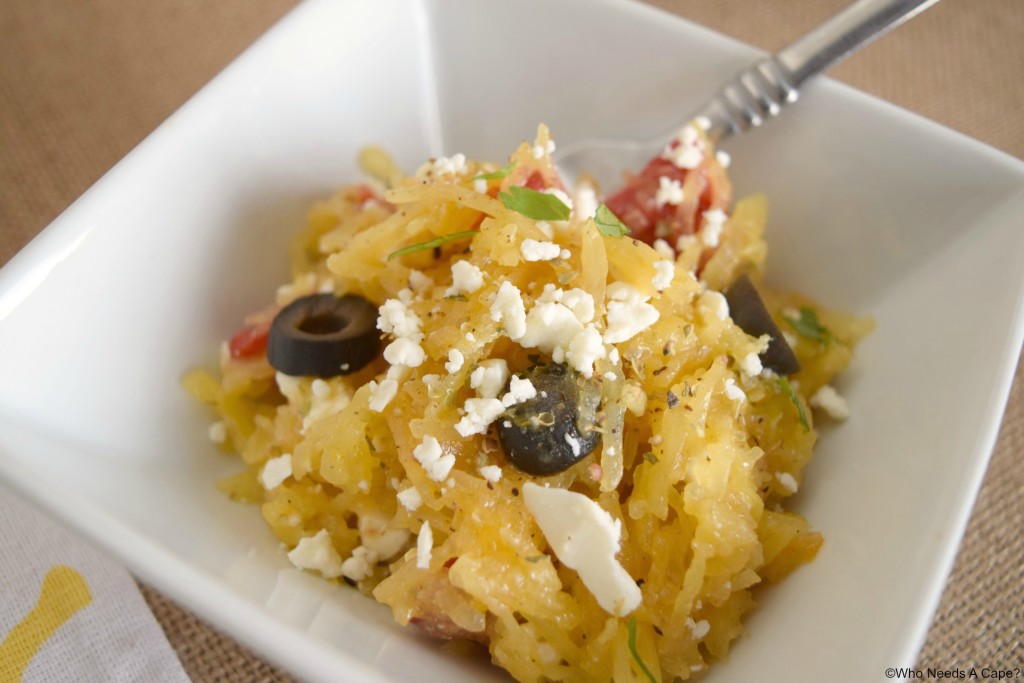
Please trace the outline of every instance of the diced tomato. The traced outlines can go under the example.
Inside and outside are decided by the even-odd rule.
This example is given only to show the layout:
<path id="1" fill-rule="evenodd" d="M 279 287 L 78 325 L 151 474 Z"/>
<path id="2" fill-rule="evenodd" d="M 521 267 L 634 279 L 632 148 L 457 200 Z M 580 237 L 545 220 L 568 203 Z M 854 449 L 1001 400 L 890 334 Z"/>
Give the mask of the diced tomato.
<path id="1" fill-rule="evenodd" d="M 686 179 L 687 171 L 676 167 L 667 159 L 656 157 L 637 175 L 630 177 L 624 187 L 607 199 L 605 203 L 612 212 L 629 227 L 633 237 L 651 245 L 660 233 L 670 238 L 670 244 L 674 244 L 677 237 L 681 234 L 685 234 L 682 222 L 677 215 L 678 207 L 668 204 L 658 207 L 656 199 L 660 178 L 665 177 L 682 182 Z M 659 223 L 662 227 L 659 231 Z"/>
<path id="2" fill-rule="evenodd" d="M 526 180 L 523 186 L 533 190 L 540 191 L 546 189 L 548 186 L 547 182 L 543 174 L 539 171 L 534 171 Z"/>
<path id="3" fill-rule="evenodd" d="M 264 354 L 266 350 L 271 322 L 267 321 L 243 329 L 234 335 L 229 342 L 229 348 L 231 359 L 242 359 L 249 358 Z"/>

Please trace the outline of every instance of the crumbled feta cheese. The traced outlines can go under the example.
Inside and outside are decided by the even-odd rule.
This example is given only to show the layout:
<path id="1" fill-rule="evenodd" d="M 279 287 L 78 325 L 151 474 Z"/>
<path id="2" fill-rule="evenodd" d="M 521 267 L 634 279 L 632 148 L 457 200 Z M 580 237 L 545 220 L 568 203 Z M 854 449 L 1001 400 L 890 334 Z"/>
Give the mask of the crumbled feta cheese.
<path id="1" fill-rule="evenodd" d="M 641 593 L 635 582 L 616 559 L 620 544 L 621 522 L 615 519 L 594 501 L 585 495 L 554 487 L 548 488 L 527 481 L 523 487 L 524 504 L 533 516 L 555 554 L 563 564 L 575 570 L 603 609 L 616 616 L 623 616 L 634 610 L 641 602 Z"/>
<path id="2" fill-rule="evenodd" d="M 319 571 L 325 578 L 335 578 L 342 573 L 342 561 L 340 556 L 334 548 L 327 530 L 321 530 L 315 536 L 302 538 L 294 549 L 289 552 L 287 556 L 294 566 L 300 569 Z"/>
<path id="3" fill-rule="evenodd" d="M 677 252 L 682 252 L 694 245 L 697 244 L 698 240 L 696 236 L 691 234 L 685 234 L 679 236 L 676 241 L 675 248 Z"/>
<path id="4" fill-rule="evenodd" d="M 545 154 L 545 148 L 541 145 L 537 144 L 533 146 L 532 152 L 534 159 L 540 160 Z"/>
<path id="5" fill-rule="evenodd" d="M 707 117 L 702 115 L 694 118 L 693 122 L 697 127 L 703 131 L 709 131 L 712 125 L 711 120 Z"/>
<path id="6" fill-rule="evenodd" d="M 397 555 L 408 543 L 411 533 L 406 529 L 392 529 L 387 517 L 380 513 L 374 512 L 367 512 L 358 517 L 358 528 L 362 546 L 376 554 L 379 560 L 388 560 Z"/>
<path id="7" fill-rule="evenodd" d="M 710 626 L 708 620 L 703 620 L 696 622 L 691 618 L 688 617 L 685 623 L 692 636 L 695 640 L 699 640 L 705 637 L 710 632 Z"/>
<path id="8" fill-rule="evenodd" d="M 224 444 L 227 438 L 227 431 L 225 423 L 222 421 L 216 421 L 209 426 L 208 433 L 208 437 L 210 441 L 216 444 Z"/>
<path id="9" fill-rule="evenodd" d="M 495 398 L 471 398 L 466 400 L 464 407 L 466 413 L 455 426 L 457 432 L 464 437 L 485 433 L 488 427 L 505 409 L 502 401 Z"/>
<path id="10" fill-rule="evenodd" d="M 413 449 L 413 456 L 424 468 L 428 476 L 433 480 L 439 482 L 443 481 L 448 475 L 455 463 L 455 456 L 451 454 L 444 454 L 439 442 L 434 436 L 425 436 L 420 443 Z"/>
<path id="11" fill-rule="evenodd" d="M 614 365 L 618 365 L 620 361 L 620 354 L 617 348 L 612 347 L 608 353 L 608 358 L 610 362 Z"/>
<path id="12" fill-rule="evenodd" d="M 672 179 L 666 176 L 661 176 L 659 179 L 659 187 L 655 195 L 655 201 L 658 209 L 663 208 L 666 204 L 675 206 L 681 203 L 684 198 L 684 194 L 682 184 L 680 180 Z"/>
<path id="13" fill-rule="evenodd" d="M 507 363 L 504 359 L 490 359 L 480 362 L 470 375 L 470 387 L 477 390 L 478 396 L 482 398 L 496 398 L 508 382 L 509 374 Z"/>
<path id="14" fill-rule="evenodd" d="M 297 377 L 293 377 L 280 372 L 275 372 L 275 380 L 279 390 L 292 406 L 301 406 L 304 402 L 302 387 L 302 379 Z"/>
<path id="15" fill-rule="evenodd" d="M 368 577 L 372 574 L 373 567 L 379 559 L 375 552 L 363 546 L 357 546 L 353 551 L 352 555 L 341 564 L 341 573 L 347 578 L 354 581 L 360 581 Z"/>
<path id="16" fill-rule="evenodd" d="M 656 290 L 660 292 L 668 287 L 671 283 L 675 274 L 675 265 L 673 261 L 669 260 L 663 260 L 655 263 L 654 265 L 656 273 L 652 278 L 652 284 Z"/>
<path id="17" fill-rule="evenodd" d="M 467 342 L 468 341 L 474 344 L 477 340 L 475 336 L 472 332 L 467 332 L 464 336 Z"/>
<path id="18" fill-rule="evenodd" d="M 607 293 L 612 300 L 608 303 L 606 317 L 607 323 L 604 338 L 605 343 L 613 344 L 626 341 L 652 325 L 659 319 L 660 315 L 657 309 L 645 302 L 647 298 L 639 290 L 625 283 L 617 282 L 608 286 Z"/>
<path id="19" fill-rule="evenodd" d="M 424 521 L 418 534 L 417 541 L 417 553 L 416 566 L 420 569 L 429 569 L 432 554 L 433 540 L 432 530 L 428 522 Z"/>
<path id="20" fill-rule="evenodd" d="M 748 376 L 755 377 L 759 375 L 763 370 L 763 366 L 759 354 L 755 352 L 750 352 L 741 359 L 739 359 L 739 366 L 742 372 Z"/>
<path id="21" fill-rule="evenodd" d="M 526 314 L 525 307 L 520 290 L 511 282 L 503 281 L 490 308 L 491 317 L 493 321 L 502 323 L 508 337 L 513 340 L 519 340 L 526 332 Z"/>
<path id="22" fill-rule="evenodd" d="M 570 433 L 566 432 L 564 435 L 564 439 L 566 443 L 570 446 L 573 456 L 578 457 L 581 452 L 581 445 L 579 440 L 571 435 Z"/>
<path id="23" fill-rule="evenodd" d="M 404 302 L 399 299 L 388 299 L 378 310 L 377 328 L 383 332 L 398 337 L 415 337 L 420 334 L 422 322 L 418 315 L 409 308 L 409 302 Z"/>
<path id="24" fill-rule="evenodd" d="M 699 306 L 710 311 L 713 314 L 717 316 L 720 320 L 724 320 L 729 317 L 729 308 L 727 300 L 722 293 L 712 290 L 707 290 L 701 294 L 698 303 Z"/>
<path id="25" fill-rule="evenodd" d="M 311 390 L 314 396 L 319 399 L 325 399 L 330 395 L 331 391 L 330 386 L 327 382 L 320 378 L 316 378 L 311 383 Z"/>
<path id="26" fill-rule="evenodd" d="M 692 124 L 682 127 L 678 135 L 678 145 L 667 147 L 662 154 L 662 157 L 667 159 L 680 169 L 693 169 L 700 165 L 704 157 L 704 147 L 698 130 Z"/>
<path id="27" fill-rule="evenodd" d="M 676 256 L 675 252 L 670 244 L 664 239 L 656 239 L 652 246 L 657 253 L 665 259 L 670 260 L 674 260 Z"/>
<path id="28" fill-rule="evenodd" d="M 502 399 L 503 406 L 507 408 L 534 398 L 538 395 L 533 383 L 528 379 L 513 376 L 510 381 L 509 390 Z"/>
<path id="29" fill-rule="evenodd" d="M 725 381 L 725 393 L 728 398 L 732 400 L 741 402 L 746 399 L 746 395 L 742 388 L 740 388 L 732 378 L 727 378 Z"/>
<path id="30" fill-rule="evenodd" d="M 595 362 L 599 359 L 605 357 L 607 353 L 601 334 L 593 324 L 588 324 L 578 333 L 572 339 L 566 351 L 566 358 L 572 366 L 586 378 L 592 377 Z"/>
<path id="31" fill-rule="evenodd" d="M 526 331 L 519 341 L 524 348 L 538 348 L 547 353 L 553 353 L 555 349 L 560 349 L 562 354 L 576 335 L 583 331 L 583 325 L 572 310 L 563 304 L 551 302 L 541 302 L 534 305 L 526 316 Z"/>
<path id="32" fill-rule="evenodd" d="M 479 468 L 479 472 L 484 479 L 492 483 L 496 483 L 502 478 L 502 469 L 497 465 L 487 465 Z"/>
<path id="33" fill-rule="evenodd" d="M 724 225 L 728 217 L 720 208 L 703 212 L 704 223 L 700 231 L 700 236 L 703 243 L 706 247 L 713 248 L 719 245 L 721 233 Z"/>
<path id="34" fill-rule="evenodd" d="M 452 265 L 451 270 L 453 282 L 452 286 L 446 290 L 446 296 L 456 296 L 460 294 L 472 294 L 481 288 L 484 283 L 484 275 L 481 269 L 474 264 L 464 260 L 459 260 Z"/>
<path id="35" fill-rule="evenodd" d="M 448 355 L 448 360 L 445 364 L 446 371 L 453 374 L 459 371 L 464 364 L 465 358 L 461 351 L 457 349 L 450 349 Z"/>
<path id="36" fill-rule="evenodd" d="M 786 491 L 792 494 L 797 492 L 798 488 L 798 484 L 793 475 L 787 472 L 783 472 L 775 474 L 776 478 Z"/>
<path id="37" fill-rule="evenodd" d="M 488 189 L 488 183 L 486 179 L 481 178 L 477 178 L 473 180 L 473 187 L 474 191 L 478 193 L 483 194 L 487 193 Z"/>
<path id="38" fill-rule="evenodd" d="M 731 163 L 731 157 L 728 153 L 723 150 L 718 150 L 716 153 L 716 159 L 723 169 L 727 169 Z"/>
<path id="39" fill-rule="evenodd" d="M 383 353 L 384 359 L 392 365 L 399 365 L 411 368 L 417 367 L 423 363 L 426 358 L 426 354 L 420 345 L 418 341 L 408 337 L 398 337 L 387 346 Z"/>
<path id="40" fill-rule="evenodd" d="M 593 217 L 599 207 L 596 191 L 592 185 L 586 182 L 582 182 L 576 185 L 574 193 L 574 205 L 573 212 L 577 219 L 582 220 L 586 220 Z"/>
<path id="41" fill-rule="evenodd" d="M 442 175 L 449 174 L 456 175 L 464 173 L 466 169 L 466 158 L 464 154 L 459 153 L 449 157 L 442 157 L 435 159 L 432 165 L 432 170 L 435 175 Z"/>
<path id="42" fill-rule="evenodd" d="M 563 248 L 560 253 L 559 258 L 563 260 L 567 260 L 571 258 L 572 254 L 570 250 Z"/>
<path id="43" fill-rule="evenodd" d="M 831 418 L 839 420 L 846 420 L 850 415 L 850 411 L 844 398 L 830 385 L 823 385 L 815 394 L 810 397 L 809 404 L 813 407 L 824 410 Z"/>
<path id="44" fill-rule="evenodd" d="M 558 258 L 562 249 L 557 243 L 539 241 L 527 238 L 520 244 L 520 251 L 522 256 L 525 261 L 531 262 L 552 260 Z"/>
<path id="45" fill-rule="evenodd" d="M 412 512 L 418 509 L 422 504 L 422 497 L 418 490 L 414 486 L 398 492 L 396 496 L 398 500 L 406 510 Z"/>
<path id="46" fill-rule="evenodd" d="M 416 292 L 422 293 L 430 289 L 434 284 L 432 279 L 420 271 L 415 269 L 411 269 L 408 276 L 409 287 Z"/>
<path id="47" fill-rule="evenodd" d="M 595 303 L 592 295 L 584 290 L 576 288 L 568 290 L 563 290 L 548 282 L 544 287 L 542 294 L 537 298 L 537 303 L 560 303 L 572 311 L 581 324 L 590 323 L 594 318 L 595 312 Z"/>
<path id="48" fill-rule="evenodd" d="M 263 487 L 267 490 L 271 490 L 277 488 L 283 481 L 292 476 L 293 471 L 292 466 L 292 458 L 291 454 L 284 454 L 277 457 L 267 460 L 262 469 L 260 475 L 260 481 Z"/>

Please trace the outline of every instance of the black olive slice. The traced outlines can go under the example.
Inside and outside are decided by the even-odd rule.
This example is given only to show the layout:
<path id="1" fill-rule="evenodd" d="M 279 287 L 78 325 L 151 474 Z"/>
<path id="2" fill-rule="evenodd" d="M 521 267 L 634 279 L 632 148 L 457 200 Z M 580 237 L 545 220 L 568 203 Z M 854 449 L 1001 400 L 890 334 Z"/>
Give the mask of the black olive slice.
<path id="1" fill-rule="evenodd" d="M 581 377 L 564 363 L 534 367 L 519 376 L 530 380 L 537 392 L 534 398 L 513 406 L 497 419 L 498 433 L 508 461 L 523 472 L 533 475 L 548 475 L 563 471 L 590 454 L 601 440 L 596 423 L 596 402 L 589 399 L 599 391 L 595 382 Z"/>
<path id="2" fill-rule="evenodd" d="M 754 336 L 769 335 L 770 339 L 767 350 L 761 356 L 763 366 L 772 370 L 780 375 L 788 375 L 799 371 L 800 367 L 797 359 L 767 309 L 757 290 L 747 275 L 742 275 L 728 290 L 725 295 L 733 321 L 748 334 Z"/>
<path id="3" fill-rule="evenodd" d="M 279 312 L 273 321 L 268 338 L 267 357 L 272 367 L 286 375 L 303 376 L 330 377 L 352 373 L 368 365 L 379 353 L 380 338 L 375 326 L 378 309 L 374 304 L 357 295 L 346 295 L 340 298 L 330 293 L 307 296 L 297 299 Z"/>

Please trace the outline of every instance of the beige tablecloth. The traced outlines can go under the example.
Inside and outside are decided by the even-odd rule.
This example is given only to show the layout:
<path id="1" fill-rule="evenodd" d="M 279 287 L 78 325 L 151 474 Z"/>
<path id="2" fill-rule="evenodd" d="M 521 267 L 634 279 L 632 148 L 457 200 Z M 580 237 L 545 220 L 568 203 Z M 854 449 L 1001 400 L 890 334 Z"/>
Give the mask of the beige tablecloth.
<path id="1" fill-rule="evenodd" d="M 0 265 L 11 256 L 215 73 L 295 4 L 295 0 L 149 0 L 140 3 L 129 0 L 5 0 L 0 11 Z M 946 0 L 832 71 L 835 77 L 970 135 L 1018 157 L 1024 157 L 1024 0 Z M 1018 371 L 996 449 L 957 560 L 921 656 L 921 667 L 1024 666 L 1024 470 L 1019 456 L 1024 440 L 1024 372 Z M 656 5 L 766 49 L 775 49 L 843 6 L 844 0 L 651 0 Z M 269 681 L 290 680 L 260 659 L 144 586 L 145 597 L 193 680 Z"/>

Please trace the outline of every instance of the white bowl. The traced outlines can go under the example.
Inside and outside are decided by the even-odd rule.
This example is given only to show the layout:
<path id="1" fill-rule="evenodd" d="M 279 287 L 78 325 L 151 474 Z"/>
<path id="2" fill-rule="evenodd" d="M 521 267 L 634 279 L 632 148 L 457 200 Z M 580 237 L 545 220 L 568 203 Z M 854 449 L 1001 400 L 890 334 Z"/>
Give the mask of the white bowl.
<path id="1" fill-rule="evenodd" d="M 205 436 L 209 417 L 178 385 L 185 368 L 211 363 L 218 342 L 235 330 L 244 314 L 263 305 L 286 275 L 284 247 L 313 198 L 357 177 L 354 154 L 363 143 L 385 143 L 407 169 L 441 152 L 499 160 L 545 121 L 562 143 L 599 134 L 649 135 L 665 128 L 756 54 L 753 50 L 653 9 L 619 0 L 498 1 L 316 0 L 299 7 L 153 133 L 0 272 L 0 476 L 125 562 L 136 574 L 283 667 L 310 681 L 384 681 L 504 680 L 498 670 L 446 654 L 435 643 L 392 624 L 387 608 L 291 568 L 254 508 L 232 504 L 212 484 L 238 466 L 216 454 Z M 840 384 L 854 412 L 850 421 L 826 430 L 796 505 L 827 540 L 816 562 L 765 592 L 729 662 L 714 667 L 707 681 L 882 681 L 885 668 L 912 665 L 949 569 L 994 440 L 1022 338 L 1024 163 L 834 82 L 820 81 L 779 122 L 729 143 L 738 195 L 761 190 L 770 196 L 770 280 L 800 290 L 831 306 L 875 316 L 879 325 Z"/>

